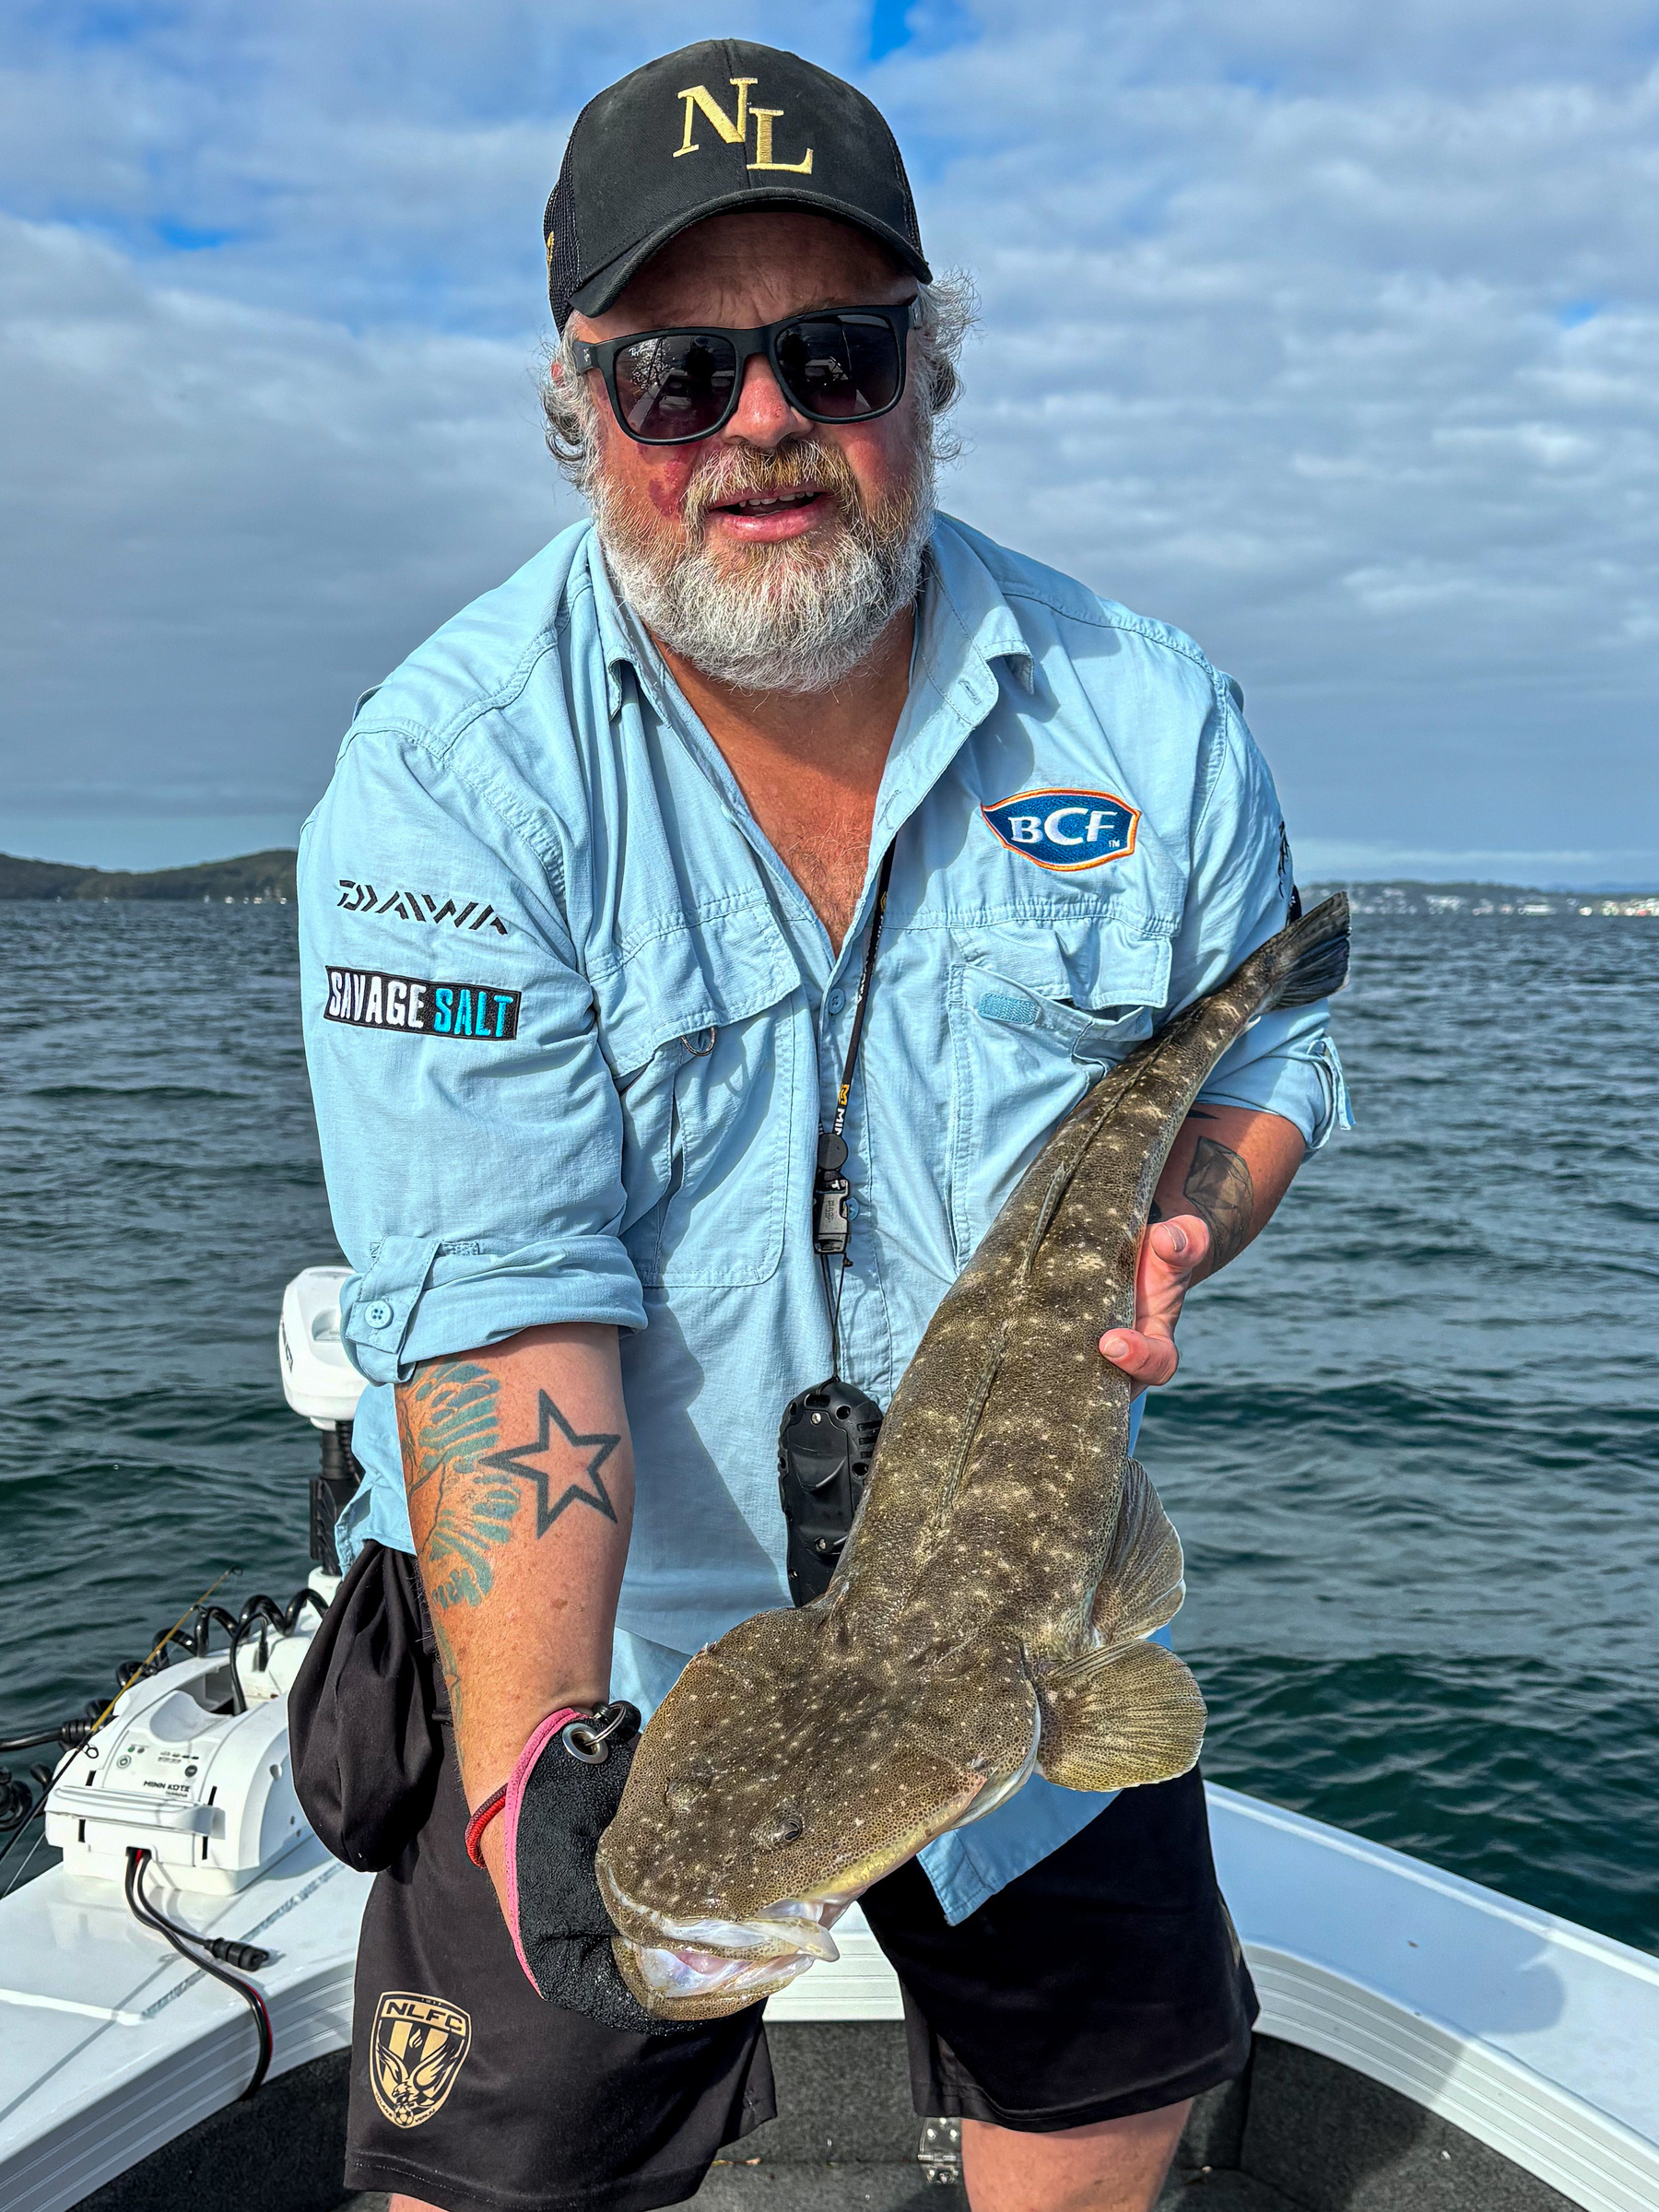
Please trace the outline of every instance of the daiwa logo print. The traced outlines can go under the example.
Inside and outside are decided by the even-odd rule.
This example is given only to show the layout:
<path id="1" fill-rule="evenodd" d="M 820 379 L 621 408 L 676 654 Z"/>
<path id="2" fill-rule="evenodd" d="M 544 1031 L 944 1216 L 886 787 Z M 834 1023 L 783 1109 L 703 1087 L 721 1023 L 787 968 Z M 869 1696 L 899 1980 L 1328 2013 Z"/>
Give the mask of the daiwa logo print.
<path id="1" fill-rule="evenodd" d="M 1113 793 L 1053 786 L 1026 792 L 980 808 L 987 826 L 1005 846 L 1045 869 L 1055 872 L 1077 872 L 1127 856 L 1135 850 L 1139 811 Z"/>
<path id="2" fill-rule="evenodd" d="M 347 1026 L 491 1041 L 513 1040 L 517 1033 L 522 994 L 477 984 L 434 981 L 331 967 L 327 971 L 330 991 L 324 1018 Z"/>
<path id="3" fill-rule="evenodd" d="M 460 905 L 450 896 L 441 901 L 430 894 L 396 888 L 382 898 L 373 883 L 343 878 L 337 879 L 342 894 L 336 907 L 348 912 L 392 916 L 404 921 L 451 924 L 456 931 L 465 928 L 474 933 L 487 927 L 501 937 L 510 934 L 507 923 L 489 904 L 470 900 Z"/>

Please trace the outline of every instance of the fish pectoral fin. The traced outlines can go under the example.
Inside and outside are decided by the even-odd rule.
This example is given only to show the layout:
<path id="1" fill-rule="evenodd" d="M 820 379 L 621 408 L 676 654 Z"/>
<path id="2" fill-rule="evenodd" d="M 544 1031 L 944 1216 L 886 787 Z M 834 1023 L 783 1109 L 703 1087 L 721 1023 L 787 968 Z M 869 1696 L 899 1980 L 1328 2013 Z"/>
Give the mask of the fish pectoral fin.
<path id="1" fill-rule="evenodd" d="M 1062 1786 L 1088 1792 L 1116 1790 L 1170 1780 L 1189 1771 L 1199 1758 L 1206 1711 L 1196 1683 L 1186 1666 L 1163 1646 L 1136 1641 L 1094 1653 L 1049 1677 L 1041 1689 L 1041 1724 L 1037 1764 L 1044 1778 Z"/>
<path id="2" fill-rule="evenodd" d="M 1179 1609 L 1184 1596 L 1183 1560 L 1180 1540 L 1144 1467 L 1133 1459 L 1126 1462 L 1111 1548 L 1093 1603 L 1091 1627 L 1100 1642 L 1111 1647 L 1145 1636 L 1168 1623 Z"/>

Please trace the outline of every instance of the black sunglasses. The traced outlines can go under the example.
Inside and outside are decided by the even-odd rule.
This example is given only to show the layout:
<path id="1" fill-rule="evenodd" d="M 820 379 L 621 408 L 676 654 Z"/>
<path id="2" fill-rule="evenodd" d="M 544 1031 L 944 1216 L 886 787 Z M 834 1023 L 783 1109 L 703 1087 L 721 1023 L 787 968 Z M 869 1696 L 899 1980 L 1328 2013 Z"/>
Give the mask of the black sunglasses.
<path id="1" fill-rule="evenodd" d="M 870 419 L 891 409 L 904 393 L 907 336 L 913 301 L 897 305 L 818 311 L 747 331 L 710 327 L 658 330 L 598 344 L 575 341 L 571 348 L 574 365 L 582 371 L 597 369 L 603 376 L 617 420 L 629 437 L 646 444 L 675 444 L 704 438 L 723 427 L 737 407 L 745 365 L 751 356 L 765 354 L 790 405 L 813 422 L 834 423 Z"/>

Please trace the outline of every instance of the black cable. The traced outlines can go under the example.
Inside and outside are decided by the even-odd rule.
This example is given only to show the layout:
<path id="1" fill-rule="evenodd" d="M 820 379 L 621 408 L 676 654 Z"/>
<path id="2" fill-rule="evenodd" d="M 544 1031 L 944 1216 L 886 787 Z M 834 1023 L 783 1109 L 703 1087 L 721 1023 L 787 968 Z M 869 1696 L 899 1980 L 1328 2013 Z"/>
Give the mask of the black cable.
<path id="1" fill-rule="evenodd" d="M 228 1637 L 234 1635 L 237 1625 L 236 1618 L 221 1606 L 214 1604 L 202 1606 L 196 1609 L 195 1618 L 197 1625 L 193 1633 L 193 1641 L 196 1657 L 206 1656 L 208 1651 L 210 1630 L 215 1625 L 220 1626 Z"/>
<path id="2" fill-rule="evenodd" d="M 269 2015 L 263 1996 L 253 1985 L 200 1955 L 194 1946 L 217 1957 L 230 1949 L 253 1952 L 258 1947 L 227 1945 L 223 1939 L 210 1939 L 179 1928 L 164 1918 L 144 1895 L 143 1870 L 152 1854 L 140 1847 L 128 1847 L 124 1893 L 135 1917 L 161 1936 L 188 1962 L 235 1991 L 248 2006 L 253 2018 L 258 2041 L 258 2053 L 253 2075 L 240 2100 L 252 2099 L 265 2079 L 273 2053 L 273 2035 Z M 258 1952 L 261 1964 L 268 1959 L 269 1953 Z"/>
<path id="3" fill-rule="evenodd" d="M 74 1740 L 67 1732 L 84 1728 L 88 1735 L 91 1724 L 79 1718 L 14 1736 L 0 1739 L 0 1754 L 16 1752 Z"/>
<path id="4" fill-rule="evenodd" d="M 268 1595 L 258 1594 L 246 1600 L 236 1623 L 229 1645 L 232 1711 L 240 1714 L 247 1710 L 246 1692 L 241 1680 L 237 1659 L 241 1645 L 255 1626 L 262 1622 L 272 1624 L 281 1632 L 287 1632 L 283 1611 Z"/>
<path id="5" fill-rule="evenodd" d="M 308 1584 L 296 1594 L 286 1609 L 265 1594 L 251 1597 L 239 1618 L 217 1604 L 200 1606 L 194 1616 L 195 1626 L 190 1630 L 179 1625 L 164 1633 L 146 1662 L 124 1661 L 115 1670 L 119 1688 L 124 1690 L 166 1666 L 169 1648 L 175 1643 L 197 1659 L 207 1655 L 209 1632 L 217 1625 L 229 1638 L 234 1711 L 247 1709 L 233 1660 L 242 1640 L 261 1618 L 284 1634 L 290 1633 L 306 1604 L 312 1606 L 320 1618 L 327 1612 L 324 1599 Z M 108 1708 L 108 1701 L 93 1698 L 83 1715 L 0 1739 L 0 1755 L 57 1744 L 72 1749 L 87 1742 Z"/>
<path id="6" fill-rule="evenodd" d="M 162 1927 L 207 1950 L 216 1959 L 242 1971 L 257 1971 L 268 1963 L 272 1954 L 261 1947 L 233 1939 L 206 1936 L 171 1920 L 142 1889 L 140 1876 L 140 1898 L 149 1917 Z"/>
<path id="7" fill-rule="evenodd" d="M 296 1594 L 283 1618 L 283 1625 L 286 1634 L 293 1632 L 302 1609 L 309 1603 L 315 1610 L 320 1619 L 325 1618 L 327 1609 L 325 1602 L 318 1592 L 308 1583 Z"/>

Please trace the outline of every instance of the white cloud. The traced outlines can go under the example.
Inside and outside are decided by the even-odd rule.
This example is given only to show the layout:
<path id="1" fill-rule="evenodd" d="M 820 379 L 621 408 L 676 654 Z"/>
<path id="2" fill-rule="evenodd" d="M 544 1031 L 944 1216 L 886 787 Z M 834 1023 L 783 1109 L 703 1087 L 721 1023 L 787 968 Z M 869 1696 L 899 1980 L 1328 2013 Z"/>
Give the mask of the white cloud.
<path id="1" fill-rule="evenodd" d="M 0 545 L 0 589 L 11 612 L 0 648 L 12 812 L 292 814 L 320 790 L 356 696 L 466 597 L 491 585 L 574 512 L 538 449 L 534 391 L 523 346 L 418 330 L 364 334 L 147 283 L 124 256 L 83 234 L 0 220 L 0 288 L 12 306 L 0 333 L 0 462 L 11 524 Z"/>
<path id="2" fill-rule="evenodd" d="M 866 11 L 747 5 L 711 27 L 640 0 L 564 26 L 517 0 L 287 0 L 260 12 L 199 0 L 93 38 L 70 0 L 0 67 L 0 358 L 9 399 L 0 428 L 6 615 L 0 647 L 13 781 L 59 815 L 142 790 L 180 810 L 288 811 L 314 792 L 351 697 L 433 622 L 519 560 L 566 512 L 539 453 L 528 372 L 540 326 L 538 214 L 571 115 L 599 85 L 689 30 L 766 35 L 864 77 L 906 145 L 934 256 L 977 269 L 987 314 L 968 362 L 967 456 L 947 496 L 971 520 L 1191 630 L 1241 679 L 1300 836 L 1381 852 L 1603 853 L 1657 811 L 1647 661 L 1659 623 L 1659 277 L 1654 255 L 1659 88 L 1650 9 L 1621 0 L 1418 0 L 1388 11 L 1313 0 L 1000 3 L 979 18 L 912 8 L 913 42 L 862 71 Z"/>

